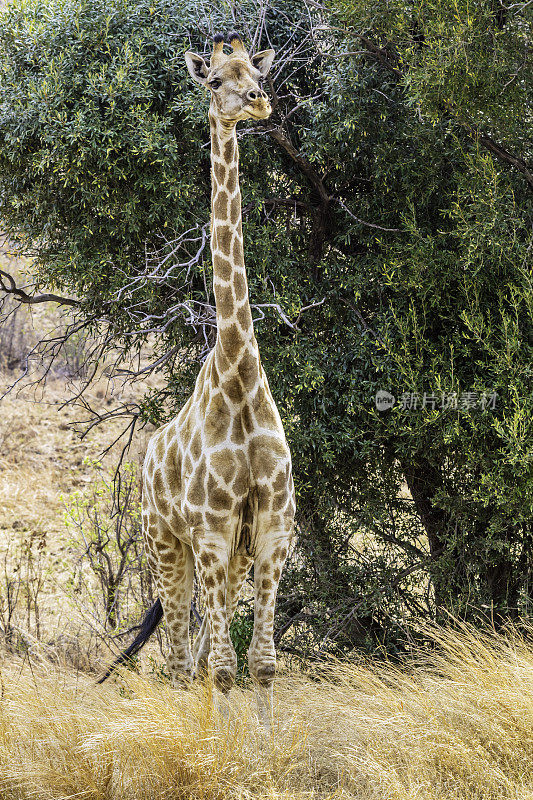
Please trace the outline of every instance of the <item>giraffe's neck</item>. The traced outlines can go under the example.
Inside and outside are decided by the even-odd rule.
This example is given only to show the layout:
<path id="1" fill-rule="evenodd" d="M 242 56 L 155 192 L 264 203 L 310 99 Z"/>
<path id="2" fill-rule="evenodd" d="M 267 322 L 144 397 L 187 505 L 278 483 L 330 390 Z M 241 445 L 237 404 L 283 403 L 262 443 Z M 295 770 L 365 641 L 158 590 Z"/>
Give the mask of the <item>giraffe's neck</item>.
<path id="1" fill-rule="evenodd" d="M 212 185 L 211 207 L 212 211 L 211 228 L 211 249 L 212 253 L 217 326 L 217 339 L 215 349 L 215 357 L 219 370 L 225 373 L 237 370 L 244 354 L 249 365 L 252 359 L 258 363 L 258 355 L 249 300 L 247 279 L 244 261 L 241 210 L 241 197 L 239 183 L 238 148 L 235 123 L 230 126 L 223 123 L 210 112 Z"/>

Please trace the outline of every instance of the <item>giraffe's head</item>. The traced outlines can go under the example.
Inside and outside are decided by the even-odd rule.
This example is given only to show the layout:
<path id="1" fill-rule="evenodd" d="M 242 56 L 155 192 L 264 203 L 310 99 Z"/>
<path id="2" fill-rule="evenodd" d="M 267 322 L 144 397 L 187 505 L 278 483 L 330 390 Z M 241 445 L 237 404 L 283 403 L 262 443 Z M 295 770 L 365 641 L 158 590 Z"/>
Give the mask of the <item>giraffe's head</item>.
<path id="1" fill-rule="evenodd" d="M 211 92 L 211 111 L 217 117 L 226 122 L 235 122 L 249 118 L 258 119 L 265 119 L 269 117 L 272 109 L 266 94 L 261 87 L 261 82 L 270 70 L 275 54 L 271 49 L 262 51 L 252 56 L 248 55 L 238 34 L 233 32 L 228 36 L 233 52 L 229 55 L 223 52 L 224 38 L 221 34 L 215 35 L 212 55 L 208 66 L 201 56 L 190 52 L 185 53 L 185 59 L 192 78 Z"/>

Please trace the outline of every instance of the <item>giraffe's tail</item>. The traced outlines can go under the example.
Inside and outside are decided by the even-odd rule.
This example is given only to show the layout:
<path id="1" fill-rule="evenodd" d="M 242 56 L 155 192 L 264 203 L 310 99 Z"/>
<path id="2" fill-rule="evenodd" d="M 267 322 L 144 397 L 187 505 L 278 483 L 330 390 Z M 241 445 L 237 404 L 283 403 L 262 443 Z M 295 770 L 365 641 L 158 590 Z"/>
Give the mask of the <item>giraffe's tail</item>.
<path id="1" fill-rule="evenodd" d="M 115 670 L 118 667 L 126 663 L 142 648 L 161 620 L 163 616 L 163 610 L 159 597 L 148 611 L 145 616 L 140 626 L 139 633 L 129 647 L 120 654 L 117 658 L 110 666 L 102 677 L 96 682 L 99 684 L 103 683 Z"/>

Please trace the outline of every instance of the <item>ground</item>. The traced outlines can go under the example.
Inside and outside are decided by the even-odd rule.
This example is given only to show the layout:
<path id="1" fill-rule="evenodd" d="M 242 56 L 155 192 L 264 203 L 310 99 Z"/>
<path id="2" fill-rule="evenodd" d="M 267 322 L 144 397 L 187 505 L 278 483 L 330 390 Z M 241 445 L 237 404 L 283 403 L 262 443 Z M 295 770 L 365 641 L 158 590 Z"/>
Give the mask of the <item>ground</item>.
<path id="1" fill-rule="evenodd" d="M 277 683 L 275 721 L 271 735 L 265 734 L 256 721 L 251 692 L 235 688 L 230 696 L 229 719 L 214 712 L 210 684 L 198 684 L 189 690 L 175 691 L 166 684 L 129 674 L 117 684 L 98 687 L 86 677 L 62 670 L 9 663 L 3 665 L 0 725 L 0 782 L 3 798 L 121 798 L 177 798 L 183 800 L 343 798 L 369 800 L 532 800 L 533 788 L 533 652 L 517 639 L 485 640 L 471 631 L 453 635 L 436 632 L 441 654 L 402 672 L 386 665 L 332 664 L 318 675 L 284 674 Z"/>

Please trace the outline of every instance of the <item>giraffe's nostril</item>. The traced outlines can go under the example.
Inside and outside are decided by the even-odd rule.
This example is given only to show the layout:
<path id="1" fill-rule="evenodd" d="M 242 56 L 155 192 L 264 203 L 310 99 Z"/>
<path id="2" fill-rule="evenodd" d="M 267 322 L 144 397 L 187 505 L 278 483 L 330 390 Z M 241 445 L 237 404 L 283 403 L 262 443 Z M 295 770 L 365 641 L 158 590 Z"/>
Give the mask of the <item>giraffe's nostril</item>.
<path id="1" fill-rule="evenodd" d="M 247 94 L 248 99 L 251 101 L 253 101 L 257 99 L 258 98 L 258 94 L 256 91 L 252 90 L 250 90 Z"/>

